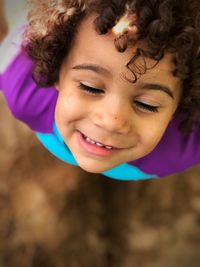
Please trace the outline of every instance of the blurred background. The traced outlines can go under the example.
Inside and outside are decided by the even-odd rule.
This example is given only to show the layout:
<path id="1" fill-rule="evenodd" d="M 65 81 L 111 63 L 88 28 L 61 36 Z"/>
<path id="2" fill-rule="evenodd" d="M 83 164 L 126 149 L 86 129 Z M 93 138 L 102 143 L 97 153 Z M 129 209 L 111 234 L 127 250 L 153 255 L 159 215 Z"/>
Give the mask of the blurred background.
<path id="1" fill-rule="evenodd" d="M 35 136 L 26 126 L 13 118 L 6 105 L 4 98 L 0 94 L 0 235 L 0 267 L 108 267 L 200 267 L 200 167 L 196 167 L 183 173 L 162 179 L 136 182 L 120 182 L 108 179 L 100 175 L 91 175 L 79 169 L 60 162 L 44 149 Z M 21 13 L 25 8 L 25 0 L 12 1 L 8 0 L 4 1 L 0 0 L 0 41 L 4 38 L 7 32 L 15 26 Z"/>

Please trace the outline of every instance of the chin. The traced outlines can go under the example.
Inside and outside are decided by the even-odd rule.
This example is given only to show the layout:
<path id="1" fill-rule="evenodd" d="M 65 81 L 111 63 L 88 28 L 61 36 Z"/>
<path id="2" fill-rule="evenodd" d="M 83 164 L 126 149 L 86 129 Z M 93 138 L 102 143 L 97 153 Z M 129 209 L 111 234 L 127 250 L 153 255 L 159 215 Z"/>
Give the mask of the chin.
<path id="1" fill-rule="evenodd" d="M 78 162 L 79 165 L 81 169 L 82 169 L 87 172 L 92 173 L 98 174 L 106 171 L 113 168 L 114 167 L 109 167 L 111 168 L 107 167 L 99 166 L 98 164 L 94 164 L 96 163 L 89 165 L 91 164 L 83 164 Z"/>
<path id="2" fill-rule="evenodd" d="M 89 166 L 83 166 L 79 165 L 80 167 L 80 168 L 89 173 L 99 174 L 105 171 L 106 171 L 106 169 L 96 168 L 92 166 L 93 167 Z"/>

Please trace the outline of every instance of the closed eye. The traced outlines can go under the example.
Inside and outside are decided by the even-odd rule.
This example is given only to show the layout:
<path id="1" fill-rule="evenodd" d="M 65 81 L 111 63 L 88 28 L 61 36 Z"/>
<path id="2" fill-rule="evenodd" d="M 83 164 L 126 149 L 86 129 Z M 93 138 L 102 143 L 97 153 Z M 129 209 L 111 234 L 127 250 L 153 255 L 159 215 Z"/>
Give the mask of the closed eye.
<path id="1" fill-rule="evenodd" d="M 157 106 L 150 105 L 139 101 L 134 101 L 134 103 L 137 109 L 144 111 L 155 113 L 158 112 L 159 107 Z"/>
<path id="2" fill-rule="evenodd" d="M 80 89 L 94 95 L 105 93 L 104 92 L 102 89 L 96 88 L 86 85 L 82 83 L 80 83 L 79 86 Z"/>

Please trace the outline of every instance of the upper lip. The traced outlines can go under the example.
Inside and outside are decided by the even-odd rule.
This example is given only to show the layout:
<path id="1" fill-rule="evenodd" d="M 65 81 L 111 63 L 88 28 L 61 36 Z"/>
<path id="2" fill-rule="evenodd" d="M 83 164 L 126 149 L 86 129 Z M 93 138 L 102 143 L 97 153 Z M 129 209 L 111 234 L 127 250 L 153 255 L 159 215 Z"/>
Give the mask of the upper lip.
<path id="1" fill-rule="evenodd" d="M 111 147 L 115 149 L 123 149 L 118 147 L 117 147 L 110 144 L 105 144 L 104 142 L 98 141 L 95 139 L 90 137 L 82 132 L 80 132 L 80 133 L 94 141 L 95 143 L 99 143 L 105 146 L 107 146 Z"/>

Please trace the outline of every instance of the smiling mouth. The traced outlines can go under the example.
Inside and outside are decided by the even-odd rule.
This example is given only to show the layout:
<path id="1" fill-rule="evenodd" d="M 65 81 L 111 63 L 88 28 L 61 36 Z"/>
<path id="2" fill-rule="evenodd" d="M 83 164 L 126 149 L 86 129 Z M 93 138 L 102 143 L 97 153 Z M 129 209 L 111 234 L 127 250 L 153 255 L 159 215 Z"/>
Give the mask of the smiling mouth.
<path id="1" fill-rule="evenodd" d="M 112 154 L 117 152 L 121 150 L 122 149 L 118 148 L 108 145 L 102 143 L 97 141 L 90 138 L 84 134 L 82 132 L 78 131 L 78 142 L 83 150 L 88 153 L 97 156 L 104 157 L 112 155 Z"/>
<path id="2" fill-rule="evenodd" d="M 117 148 L 107 145 L 103 144 L 99 142 L 95 141 L 92 139 L 88 137 L 83 134 L 82 133 L 84 140 L 85 138 L 85 141 L 93 145 L 97 145 L 97 146 L 105 148 L 109 150 L 112 150 Z"/>

